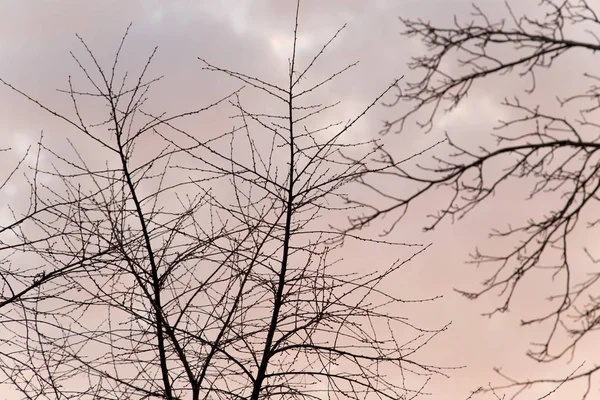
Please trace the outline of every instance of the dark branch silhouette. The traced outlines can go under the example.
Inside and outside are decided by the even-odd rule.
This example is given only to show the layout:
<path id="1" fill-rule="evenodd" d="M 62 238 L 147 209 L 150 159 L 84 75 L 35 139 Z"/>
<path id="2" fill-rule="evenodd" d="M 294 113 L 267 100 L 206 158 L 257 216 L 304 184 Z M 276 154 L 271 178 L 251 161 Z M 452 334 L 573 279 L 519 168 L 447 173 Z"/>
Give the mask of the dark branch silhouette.
<path id="1" fill-rule="evenodd" d="M 517 225 L 493 230 L 490 237 L 514 244 L 512 248 L 489 253 L 475 249 L 472 262 L 486 266 L 492 272 L 478 291 L 458 290 L 472 300 L 489 293 L 500 295 L 500 303 L 489 315 L 518 307 L 514 296 L 525 276 L 551 280 L 555 291 L 548 300 L 551 310 L 524 321 L 522 325 L 543 324 L 547 335 L 530 349 L 528 356 L 540 362 L 568 362 L 584 338 L 593 340 L 600 325 L 600 312 L 598 253 L 594 248 L 582 248 L 577 233 L 582 232 L 591 237 L 597 233 L 598 219 L 596 215 L 600 184 L 600 144 L 597 119 L 600 92 L 599 77 L 591 63 L 581 77 L 575 73 L 586 66 L 576 57 L 592 57 L 600 48 L 600 23 L 595 5 L 584 0 L 542 0 L 532 15 L 517 15 L 507 2 L 504 18 L 485 12 L 475 5 L 471 20 L 463 22 L 456 16 L 452 25 L 440 26 L 423 20 L 401 19 L 405 28 L 404 35 L 415 38 L 425 45 L 426 51 L 412 60 L 410 67 L 418 78 L 398 87 L 395 99 L 388 105 L 401 110 L 397 119 L 386 122 L 382 134 L 399 133 L 409 124 L 417 123 L 426 131 L 432 130 L 441 116 L 454 110 L 489 81 L 508 83 L 516 79 L 523 91 L 502 102 L 509 117 L 497 125 L 492 134 L 496 144 L 487 145 L 482 132 L 463 145 L 452 137 L 460 132 L 448 132 L 437 147 L 446 155 L 430 156 L 426 152 L 408 163 L 394 159 L 394 154 L 381 148 L 377 161 L 390 167 L 379 174 L 389 179 L 395 178 L 415 189 L 407 195 L 393 191 L 390 185 L 383 187 L 371 176 L 363 179 L 363 185 L 388 201 L 388 207 L 373 205 L 370 211 L 353 220 L 355 228 L 379 218 L 387 218 L 390 231 L 402 219 L 408 208 L 426 192 L 441 189 L 442 204 L 424 229 L 434 229 L 442 220 L 458 220 L 497 193 L 505 191 L 516 182 L 529 187 L 529 201 L 542 206 L 533 208 L 531 217 Z M 576 368 L 570 376 L 550 379 L 532 377 L 510 378 L 508 386 L 500 384 L 497 388 L 525 390 L 537 384 L 585 381 L 587 386 L 582 398 L 595 398 L 591 386 L 597 378 L 597 358 L 590 353 L 585 364 Z M 539 77 L 553 71 L 559 61 L 567 57 L 574 57 L 570 64 L 574 70 L 557 79 L 574 82 L 565 97 L 558 93 L 552 82 Z M 509 213 L 515 208 L 527 207 L 526 199 L 515 198 L 512 206 L 500 212 Z"/>

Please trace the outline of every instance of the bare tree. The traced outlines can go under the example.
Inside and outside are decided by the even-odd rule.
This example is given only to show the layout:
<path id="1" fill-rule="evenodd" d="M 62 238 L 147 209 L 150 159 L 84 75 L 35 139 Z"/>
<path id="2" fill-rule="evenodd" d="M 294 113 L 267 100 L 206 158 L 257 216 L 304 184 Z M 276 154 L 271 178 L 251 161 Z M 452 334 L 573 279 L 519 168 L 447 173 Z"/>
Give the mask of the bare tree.
<path id="1" fill-rule="evenodd" d="M 63 121 L 72 131 L 67 147 L 39 144 L 48 160 L 34 172 L 50 181 L 34 198 L 40 206 L 52 205 L 47 214 L 27 217 L 27 225 L 15 231 L 25 256 L 37 257 L 36 270 L 20 281 L 24 289 L 7 297 L 3 292 L 2 327 L 9 334 L 1 336 L 0 388 L 15 391 L 21 398 L 134 399 L 277 399 L 363 398 L 412 399 L 422 395 L 431 375 L 444 372 L 419 360 L 420 350 L 445 327 L 429 330 L 417 327 L 400 314 L 407 302 L 422 302 L 428 299 L 408 300 L 382 290 L 381 283 L 394 277 L 409 259 L 367 268 L 343 261 L 338 248 L 352 240 L 376 246 L 414 246 L 413 257 L 426 249 L 427 245 L 395 243 L 336 231 L 328 225 L 354 208 L 345 201 L 350 182 L 374 171 L 341 155 L 341 149 L 365 161 L 381 147 L 371 142 L 352 143 L 346 134 L 394 85 L 390 86 L 346 124 L 321 121 L 336 104 L 311 103 L 310 97 L 353 64 L 311 84 L 311 71 L 341 28 L 304 67 L 297 57 L 298 9 L 288 75 L 283 83 L 249 76 L 199 59 L 204 69 L 242 82 L 245 86 L 202 108 L 174 114 L 149 112 L 149 91 L 158 78 L 148 78 L 156 48 L 135 80 L 120 71 L 119 60 L 126 34 L 110 67 L 106 69 L 81 39 L 90 67 L 78 56 L 72 55 L 85 80 L 77 84 L 70 79 L 65 93 L 73 102 L 72 116 L 62 115 L 4 81 L 5 85 Z M 220 107 L 232 107 L 234 127 L 223 132 L 189 131 L 185 121 Z M 248 90 L 253 90 L 273 104 L 268 110 L 255 110 L 241 101 Z M 17 277 L 28 268 L 19 264 L 3 273 Z M 99 105 L 90 111 L 83 103 Z M 30 239 L 39 233 L 44 240 Z"/>
<path id="2" fill-rule="evenodd" d="M 385 171 L 386 176 L 413 183 L 416 190 L 406 197 L 383 189 L 373 180 L 363 180 L 365 185 L 393 200 L 391 206 L 375 208 L 355 221 L 358 227 L 382 216 L 391 218 L 391 227 L 405 214 L 408 207 L 424 193 L 437 189 L 448 196 L 438 213 L 434 214 L 425 229 L 433 229 L 442 221 L 460 219 L 496 193 L 509 190 L 507 186 L 528 185 L 532 215 L 520 224 L 496 229 L 489 235 L 500 244 L 494 254 L 476 250 L 472 256 L 473 263 L 486 265 L 493 270 L 478 291 L 458 291 L 472 300 L 489 293 L 499 294 L 500 303 L 489 315 L 510 310 L 524 277 L 546 279 L 555 292 L 548 298 L 551 310 L 522 321 L 523 325 L 537 324 L 546 328 L 546 336 L 528 352 L 528 356 L 540 362 L 569 362 L 583 339 L 593 340 L 600 325 L 599 269 L 597 249 L 582 247 L 581 236 L 594 237 L 598 221 L 597 206 L 600 184 L 599 142 L 597 117 L 600 77 L 592 66 L 585 68 L 587 59 L 595 62 L 594 53 L 600 49 L 597 4 L 583 0 L 541 0 L 531 15 L 520 14 L 507 2 L 503 19 L 474 5 L 473 18 L 463 23 L 456 16 L 452 25 L 440 26 L 423 20 L 401 19 L 405 28 L 404 35 L 420 40 L 427 52 L 412 59 L 410 67 L 418 78 L 399 89 L 396 100 L 390 105 L 402 110 L 399 118 L 385 123 L 383 134 L 402 131 L 406 123 L 417 123 L 429 132 L 446 113 L 462 105 L 469 94 L 476 96 L 493 87 L 508 86 L 523 91 L 502 102 L 506 115 L 490 135 L 494 143 L 481 134 L 461 141 L 455 137 L 461 132 L 449 132 L 436 149 L 436 156 L 422 155 L 417 163 L 399 163 L 390 152 L 382 151 L 382 159 L 391 169 Z M 571 375 L 551 377 L 505 377 L 509 382 L 496 388 L 513 389 L 518 396 L 537 384 L 561 385 L 570 382 L 585 382 L 582 398 L 594 397 L 591 384 L 598 379 L 598 358 L 588 353 L 584 365 L 573 365 Z M 569 66 L 568 76 L 551 75 L 553 71 L 567 62 Z M 524 198 L 516 198 L 513 205 L 501 212 L 511 213 L 511 209 L 522 209 Z M 570 81 L 567 95 L 560 96 L 560 83 Z M 582 76 L 576 75 L 579 67 L 586 69 Z"/>

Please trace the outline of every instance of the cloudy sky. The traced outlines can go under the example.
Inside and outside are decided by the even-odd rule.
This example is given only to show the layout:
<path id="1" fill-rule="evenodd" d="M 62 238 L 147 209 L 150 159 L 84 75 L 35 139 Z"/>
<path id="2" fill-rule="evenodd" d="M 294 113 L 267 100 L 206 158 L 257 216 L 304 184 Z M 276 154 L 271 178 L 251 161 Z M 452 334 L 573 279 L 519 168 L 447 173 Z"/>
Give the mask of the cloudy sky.
<path id="1" fill-rule="evenodd" d="M 295 4 L 291 0 L 161 1 L 0 0 L 0 77 L 60 112 L 69 112 L 69 98 L 54 89 L 66 88 L 68 76 L 77 74 L 77 66 L 68 52 L 84 57 L 85 53 L 75 34 L 82 37 L 103 65 L 109 66 L 125 29 L 133 23 L 121 59 L 123 68 L 138 72 L 156 45 L 159 49 L 150 73 L 165 76 L 153 93 L 153 107 L 175 112 L 210 104 L 237 86 L 230 80 L 202 71 L 198 56 L 218 65 L 261 77 L 285 80 L 292 35 Z M 445 224 L 431 234 L 421 234 L 422 217 L 433 210 L 435 198 L 429 195 L 393 235 L 396 240 L 433 242 L 432 249 L 406 268 L 402 287 L 409 295 L 444 295 L 443 299 L 418 311 L 413 317 L 435 327 L 452 320 L 451 328 L 426 350 L 428 361 L 437 365 L 466 367 L 449 372 L 451 379 L 436 379 L 429 388 L 435 399 L 465 399 L 473 388 L 499 381 L 492 367 L 497 366 L 522 378 L 542 375 L 557 367 L 537 365 L 525 357 L 529 343 L 536 338 L 536 330 L 519 328 L 519 320 L 543 303 L 533 290 L 521 296 L 522 310 L 488 319 L 479 315 L 493 304 L 485 299 L 476 303 L 461 298 L 451 290 L 455 287 L 474 290 L 486 275 L 464 262 L 473 247 L 485 240 L 488 230 L 498 219 L 498 207 L 508 212 L 507 196 L 501 196 L 480 208 L 455 226 Z M 302 0 L 300 18 L 299 53 L 300 60 L 309 60 L 342 24 L 349 24 L 319 65 L 325 75 L 355 61 L 360 61 L 356 67 L 330 86 L 325 96 L 343 101 L 338 118 L 346 119 L 369 102 L 395 79 L 411 73 L 406 66 L 410 56 L 425 50 L 417 42 L 401 37 L 398 16 L 417 17 L 438 22 L 450 21 L 453 13 L 468 17 L 472 0 Z M 65 126 L 4 87 L 0 87 L 0 147 L 11 147 L 21 152 L 38 139 L 41 130 L 49 143 L 60 143 L 66 135 Z M 503 115 L 493 95 L 483 93 L 442 120 L 437 130 L 427 136 L 417 129 L 409 129 L 390 141 L 390 151 L 408 155 L 436 141 L 440 130 L 471 132 L 475 126 L 490 126 Z M 393 116 L 395 110 L 376 107 L 353 133 L 358 139 L 376 138 L 383 119 Z M 2 195 L 6 202 L 18 197 L 17 189 L 8 187 Z M 552 399 L 571 399 L 568 389 L 556 394 Z M 350 253 L 357 263 L 363 262 L 365 255 Z M 525 7 L 534 7 L 537 1 L 527 0 Z M 488 0 L 487 7 L 492 10 L 498 5 Z"/>

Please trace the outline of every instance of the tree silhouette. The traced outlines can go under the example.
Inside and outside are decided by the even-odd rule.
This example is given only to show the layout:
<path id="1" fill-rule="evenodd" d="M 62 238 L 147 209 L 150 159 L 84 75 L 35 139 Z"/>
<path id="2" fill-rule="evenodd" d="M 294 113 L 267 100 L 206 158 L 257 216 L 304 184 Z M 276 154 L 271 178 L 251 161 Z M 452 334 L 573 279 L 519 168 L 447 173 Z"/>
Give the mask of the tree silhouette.
<path id="1" fill-rule="evenodd" d="M 400 314 L 406 303 L 428 301 L 402 299 L 401 295 L 383 292 L 381 283 L 395 276 L 408 259 L 381 266 L 356 266 L 341 259 L 341 244 L 359 240 L 372 246 L 409 246 L 329 229 L 330 223 L 356 209 L 345 201 L 350 186 L 357 178 L 376 171 L 365 163 L 381 146 L 372 142 L 354 143 L 346 138 L 348 131 L 395 85 L 391 85 L 347 123 L 321 121 L 335 104 L 321 104 L 308 99 L 333 79 L 356 64 L 351 64 L 319 82 L 309 80 L 312 70 L 339 30 L 303 68 L 297 57 L 298 15 L 297 9 L 288 75 L 284 81 L 253 77 L 200 60 L 203 69 L 241 82 L 245 86 L 201 108 L 175 114 L 150 112 L 150 89 L 161 78 L 148 78 L 156 48 L 136 78 L 120 71 L 119 57 L 126 41 L 124 36 L 110 68 L 105 68 L 81 38 L 88 62 L 73 54 L 84 81 L 78 84 L 71 77 L 65 94 L 73 101 L 73 115 L 62 115 L 3 80 L 4 85 L 63 121 L 70 130 L 68 145 L 40 142 L 40 150 L 48 160 L 31 173 L 53 179 L 51 184 L 37 185 L 32 199 L 41 214 L 27 213 L 24 222 L 6 227 L 19 242 L 19 252 L 37 261 L 23 266 L 17 259 L 1 272 L 5 283 L 0 311 L 5 334 L 0 338 L 1 387 L 25 398 L 130 399 L 288 399 L 353 398 L 412 399 L 421 395 L 431 375 L 444 372 L 419 360 L 420 350 L 445 327 L 429 330 L 417 327 Z M 218 133 L 194 125 L 194 117 L 228 107 L 232 110 L 233 127 Z M 274 104 L 269 110 L 257 110 L 241 101 L 252 90 Z M 105 112 L 104 117 L 90 117 L 84 104 Z M 349 160 L 341 151 L 357 154 L 362 163 Z M 415 244 L 414 256 L 428 247 Z"/>
<path id="2" fill-rule="evenodd" d="M 456 16 L 452 25 L 438 25 L 418 19 L 400 19 L 405 27 L 404 35 L 417 38 L 427 51 L 411 60 L 410 67 L 418 78 L 403 85 L 391 106 L 402 111 L 397 118 L 385 123 L 382 134 L 402 132 L 407 123 L 417 122 L 426 131 L 431 131 L 442 116 L 462 105 L 467 97 L 480 95 L 483 84 L 488 92 L 517 80 L 516 90 L 524 91 L 502 101 L 507 116 L 490 133 L 493 143 L 482 134 L 462 141 L 454 137 L 461 132 L 448 132 L 436 156 L 422 155 L 411 165 L 397 163 L 393 153 L 382 150 L 380 159 L 396 170 L 385 173 L 404 182 L 411 182 L 416 190 L 405 196 L 377 185 L 376 180 L 365 180 L 362 184 L 395 200 L 389 207 L 375 207 L 354 221 L 358 227 L 380 217 L 390 218 L 392 228 L 404 215 L 408 207 L 423 194 L 438 189 L 448 195 L 439 211 L 432 216 L 425 229 L 433 229 L 442 221 L 459 219 L 497 193 L 504 193 L 516 184 L 528 186 L 532 215 L 519 224 L 493 230 L 490 236 L 500 244 L 495 252 L 474 251 L 472 262 L 493 269 L 480 290 L 459 292 L 472 300 L 490 292 L 500 296 L 500 303 L 489 315 L 516 307 L 514 296 L 526 276 L 552 280 L 554 293 L 549 297 L 550 311 L 522 321 L 523 325 L 541 324 L 548 334 L 530 349 L 528 356 L 540 362 L 568 362 L 582 341 L 595 336 L 600 324 L 599 270 L 597 265 L 598 251 L 581 245 L 581 235 L 594 236 L 598 222 L 596 214 L 600 183 L 599 141 L 597 116 L 600 78 L 591 63 L 577 62 L 578 57 L 591 61 L 600 44 L 597 34 L 600 27 L 596 5 L 584 0 L 541 0 L 533 15 L 521 15 L 506 4 L 504 19 L 475 5 L 471 20 L 463 22 Z M 586 382 L 582 398 L 590 398 L 599 367 L 590 353 L 585 364 L 573 366 L 571 375 L 548 378 L 503 376 L 509 381 L 494 388 L 514 389 L 518 396 L 536 384 L 562 385 L 568 382 Z M 547 76 L 571 55 L 573 59 L 567 76 Z M 572 81 L 566 96 L 558 96 L 558 81 Z M 522 209 L 525 199 L 518 197 L 503 213 Z M 586 70 L 581 77 L 576 74 L 578 66 Z M 514 245 L 507 250 L 501 243 Z"/>

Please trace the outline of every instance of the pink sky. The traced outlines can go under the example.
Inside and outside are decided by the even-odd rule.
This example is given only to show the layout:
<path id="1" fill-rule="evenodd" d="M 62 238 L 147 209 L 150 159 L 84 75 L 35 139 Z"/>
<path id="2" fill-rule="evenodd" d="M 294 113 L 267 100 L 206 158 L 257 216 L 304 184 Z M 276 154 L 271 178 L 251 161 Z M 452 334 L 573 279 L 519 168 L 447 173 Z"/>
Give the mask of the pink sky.
<path id="1" fill-rule="evenodd" d="M 102 63 L 110 63 L 120 39 L 128 24 L 133 24 L 121 61 L 136 72 L 156 45 L 160 49 L 151 70 L 156 75 L 166 75 L 153 94 L 153 107 L 174 111 L 187 109 L 216 100 L 236 86 L 232 82 L 201 71 L 197 57 L 252 75 L 271 77 L 286 73 L 293 25 L 294 2 L 277 0 L 237 1 L 87 1 L 73 0 L 32 2 L 16 0 L 5 0 L 0 3 L 0 77 L 63 113 L 70 110 L 69 98 L 53 90 L 66 87 L 67 79 L 77 68 L 68 51 L 83 54 L 75 33 L 83 37 Z M 489 228 L 514 216 L 517 220 L 527 214 L 526 208 L 515 209 L 510 203 L 516 194 L 512 192 L 498 196 L 455 225 L 443 224 L 435 232 L 425 235 L 421 233 L 424 215 L 436 209 L 436 194 L 427 195 L 391 236 L 397 241 L 432 242 L 432 248 L 408 266 L 401 284 L 390 282 L 390 287 L 408 297 L 445 296 L 436 303 L 409 311 L 410 315 L 427 326 L 436 327 L 452 320 L 450 330 L 439 337 L 425 351 L 429 364 L 467 367 L 450 372 L 451 379 L 436 378 L 428 388 L 434 399 L 463 399 L 477 386 L 500 382 L 492 367 L 497 366 L 517 377 L 539 377 L 554 371 L 569 371 L 579 364 L 575 362 L 568 366 L 538 365 L 525 356 L 529 343 L 539 338 L 539 328 L 520 328 L 520 319 L 543 307 L 543 287 L 532 281 L 518 296 L 519 309 L 490 319 L 479 316 L 493 304 L 493 295 L 472 303 L 454 293 L 452 288 L 475 289 L 486 276 L 485 271 L 463 263 L 475 245 L 484 245 Z M 397 17 L 418 17 L 433 21 L 449 21 L 453 12 L 468 19 L 471 0 L 304 0 L 301 5 L 299 57 L 309 58 L 345 22 L 348 26 L 316 71 L 328 74 L 340 66 L 359 60 L 361 64 L 330 87 L 330 97 L 344 101 L 338 118 L 345 119 L 366 104 L 394 79 L 411 73 L 406 66 L 409 57 L 424 50 L 419 43 L 400 37 L 401 26 Z M 407 129 L 399 136 L 389 138 L 390 151 L 399 157 L 409 155 L 438 140 L 441 130 L 460 131 L 465 138 L 483 126 L 491 127 L 504 111 L 497 106 L 500 95 L 490 85 L 452 114 L 442 119 L 434 132 L 426 135 L 416 129 Z M 47 141 L 59 144 L 66 134 L 62 124 L 4 87 L 0 87 L 0 147 L 25 148 L 36 141 L 42 129 Z M 394 110 L 378 107 L 373 110 L 353 133 L 357 139 L 375 138 L 383 120 L 394 115 Z M 393 259 L 396 254 L 378 254 L 379 260 L 356 249 L 348 249 L 346 257 L 360 263 Z M 575 385 L 559 390 L 551 399 L 570 399 L 581 391 Z M 3 204 L 18 198 L 18 190 L 13 185 L 0 195 Z M 503 87 L 504 91 L 517 90 L 519 81 Z M 524 8 L 535 7 L 537 0 L 522 1 Z M 0 212 L 0 221 L 7 217 Z"/>

